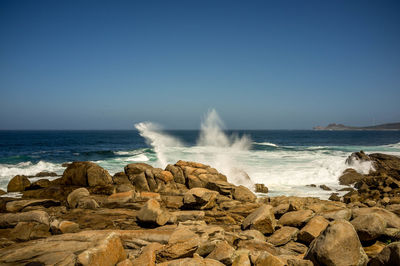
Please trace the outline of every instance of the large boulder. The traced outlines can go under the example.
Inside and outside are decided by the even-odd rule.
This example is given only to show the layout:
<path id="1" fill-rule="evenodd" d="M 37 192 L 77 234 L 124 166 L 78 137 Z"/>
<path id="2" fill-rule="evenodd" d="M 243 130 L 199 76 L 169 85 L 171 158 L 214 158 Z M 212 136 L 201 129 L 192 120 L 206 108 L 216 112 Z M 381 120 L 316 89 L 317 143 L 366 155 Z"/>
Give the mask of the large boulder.
<path id="1" fill-rule="evenodd" d="M 384 234 L 387 223 L 379 214 L 373 213 L 369 213 L 371 214 L 366 214 L 357 216 L 356 218 L 351 221 L 351 223 L 355 229 L 361 241 L 370 241 L 376 239 L 382 235 L 383 234 Z"/>
<path id="2" fill-rule="evenodd" d="M 366 265 L 368 260 L 367 256 L 362 248 L 361 244 L 356 232 L 353 227 L 348 221 L 342 220 L 336 220 L 329 225 L 326 230 L 313 241 L 310 246 L 309 249 L 304 258 L 312 261 L 316 265 L 328 265 L 326 266 L 335 265 Z"/>
<path id="3" fill-rule="evenodd" d="M 295 238 L 299 231 L 299 229 L 293 227 L 285 226 L 276 231 L 268 238 L 268 242 L 271 243 L 276 246 L 280 246 L 285 244 L 289 242 L 291 240 Z"/>
<path id="4" fill-rule="evenodd" d="M 319 236 L 321 232 L 325 230 L 329 223 L 324 217 L 320 216 L 315 216 L 302 228 L 297 236 L 298 240 L 307 244 L 311 243 L 315 238 Z"/>
<path id="5" fill-rule="evenodd" d="M 91 162 L 72 162 L 67 168 L 64 172 L 60 183 L 64 185 L 76 186 L 80 186 L 84 187 L 89 186 L 91 187 L 96 186 L 103 186 L 107 185 L 112 184 L 112 178 L 108 171 L 104 169 L 96 164 Z"/>
<path id="6" fill-rule="evenodd" d="M 209 190 L 204 188 L 192 188 L 184 194 L 183 202 L 184 204 L 183 208 L 194 209 L 199 209 L 201 210 L 210 209 L 214 207 L 216 203 L 216 199 L 218 195 L 218 192 Z"/>
<path id="7" fill-rule="evenodd" d="M 166 224 L 169 220 L 170 218 L 170 214 L 166 211 L 162 209 L 161 209 L 160 205 L 158 201 L 153 199 L 149 199 L 146 203 L 139 211 L 137 215 L 137 219 L 141 222 L 144 223 L 154 224 L 160 226 Z"/>
<path id="8" fill-rule="evenodd" d="M 232 193 L 233 199 L 246 202 L 253 202 L 257 199 L 256 195 L 247 188 L 241 185 L 234 188 Z"/>
<path id="9" fill-rule="evenodd" d="M 388 229 L 389 228 L 395 228 L 400 229 L 400 217 L 396 215 L 396 214 L 384 209 L 376 207 L 371 207 L 373 208 L 354 208 L 353 211 L 353 218 L 355 218 L 361 215 L 375 213 L 379 215 L 386 221 Z"/>
<path id="10" fill-rule="evenodd" d="M 264 204 L 258 208 L 250 214 L 245 218 L 242 224 L 242 228 L 243 230 L 248 229 L 253 229 L 258 230 L 264 234 L 269 234 L 275 232 L 276 222 L 272 209 L 273 207 L 270 205 L 266 205 Z"/>
<path id="11" fill-rule="evenodd" d="M 22 175 L 17 175 L 10 180 L 7 187 L 7 192 L 19 192 L 23 191 L 31 185 L 31 183 L 27 177 Z"/>
<path id="12" fill-rule="evenodd" d="M 359 173 L 355 170 L 351 168 L 347 168 L 339 178 L 339 183 L 342 185 L 350 185 L 362 180 L 364 177 L 363 175 Z"/>
<path id="13" fill-rule="evenodd" d="M 314 212 L 311 210 L 301 210 L 297 211 L 294 211 L 285 213 L 279 220 L 278 223 L 285 226 L 300 227 L 301 227 L 305 224 L 314 216 Z"/>
<path id="14" fill-rule="evenodd" d="M 27 207 L 34 206 L 42 206 L 47 208 L 53 206 L 60 206 L 61 203 L 58 201 L 50 199 L 40 199 L 36 200 L 32 199 L 33 200 L 21 200 L 11 201 L 6 204 L 6 208 L 8 212 L 17 212 L 22 210 Z"/>
<path id="15" fill-rule="evenodd" d="M 233 260 L 235 249 L 228 244 L 227 241 L 221 241 L 217 242 L 215 247 L 211 253 L 206 257 L 209 259 L 213 259 L 219 261 L 224 264 L 227 265 L 231 265 L 233 262 Z"/>

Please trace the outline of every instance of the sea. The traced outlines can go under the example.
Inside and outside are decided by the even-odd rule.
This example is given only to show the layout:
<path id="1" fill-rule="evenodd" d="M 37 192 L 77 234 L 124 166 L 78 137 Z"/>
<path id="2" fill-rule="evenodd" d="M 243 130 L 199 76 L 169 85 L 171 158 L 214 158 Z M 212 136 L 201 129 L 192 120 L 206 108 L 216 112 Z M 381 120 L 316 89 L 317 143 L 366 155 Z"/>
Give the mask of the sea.
<path id="1" fill-rule="evenodd" d="M 63 163 L 77 161 L 91 161 L 103 167 L 113 174 L 124 170 L 124 166 L 131 163 L 146 163 L 156 167 L 164 168 L 169 164 L 173 164 L 180 160 L 201 162 L 214 167 L 228 177 L 228 181 L 238 185 L 243 185 L 253 189 L 255 183 L 263 183 L 268 187 L 270 196 L 287 195 L 320 197 L 325 200 L 333 192 L 343 187 L 339 185 L 338 179 L 346 168 L 353 168 L 364 174 L 374 170 L 370 163 L 361 162 L 350 165 L 346 165 L 346 158 L 352 153 L 362 150 L 368 153 L 378 152 L 400 156 L 400 131 L 324 131 L 302 130 L 224 130 L 222 122 L 216 113 L 207 115 L 199 130 L 164 130 L 159 126 L 149 122 L 138 123 L 133 130 L 57 131 L 0 131 L 0 188 L 6 190 L 9 180 L 16 175 L 32 176 L 42 171 L 51 171 L 61 175 L 65 169 Z M 317 186 L 325 184 L 333 191 L 325 191 Z M 310 185 L 315 183 L 316 187 L 310 187 Z"/>

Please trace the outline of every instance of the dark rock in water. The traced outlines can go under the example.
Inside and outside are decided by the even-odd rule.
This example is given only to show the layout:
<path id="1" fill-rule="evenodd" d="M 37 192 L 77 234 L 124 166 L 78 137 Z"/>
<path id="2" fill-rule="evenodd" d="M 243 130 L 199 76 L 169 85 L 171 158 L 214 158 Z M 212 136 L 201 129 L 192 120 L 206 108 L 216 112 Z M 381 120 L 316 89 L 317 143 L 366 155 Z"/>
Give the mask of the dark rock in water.
<path id="1" fill-rule="evenodd" d="M 65 167 L 67 167 L 71 165 L 71 163 L 64 163 L 60 166 Z"/>
<path id="2" fill-rule="evenodd" d="M 355 152 L 350 155 L 346 160 L 346 164 L 351 165 L 352 165 L 357 162 L 362 161 L 360 162 L 366 161 L 370 161 L 370 157 L 363 152 L 365 151 L 361 151 L 359 152 Z"/>
<path id="3" fill-rule="evenodd" d="M 91 162 L 74 162 L 69 165 L 63 174 L 61 182 L 63 185 L 67 185 L 84 186 L 82 187 L 91 186 L 102 186 L 112 184 L 112 178 L 108 171 L 104 169 L 96 164 Z"/>
<path id="4" fill-rule="evenodd" d="M 305 186 L 312 187 L 318 187 L 314 184 L 310 184 L 308 185 Z"/>
<path id="5" fill-rule="evenodd" d="M 340 201 L 341 199 L 338 195 L 340 194 L 337 193 L 332 193 L 329 198 L 329 200 L 336 201 Z"/>
<path id="6" fill-rule="evenodd" d="M 364 177 L 363 175 L 359 173 L 355 170 L 351 168 L 347 168 L 343 173 L 342 176 L 339 177 L 339 184 L 342 185 L 350 185 L 355 183 L 363 179 Z"/>
<path id="7" fill-rule="evenodd" d="M 58 176 L 57 173 L 53 172 L 51 172 L 43 171 L 38 173 L 34 176 L 37 177 L 51 177 Z"/>
<path id="8" fill-rule="evenodd" d="M 352 192 L 350 191 L 355 191 L 355 189 L 351 187 L 344 187 L 346 188 L 342 188 L 337 191 L 347 191 Z"/>
<path id="9" fill-rule="evenodd" d="M 233 199 L 246 202 L 253 202 L 257 199 L 256 195 L 247 188 L 243 186 L 237 186 L 233 191 L 232 193 Z"/>
<path id="10" fill-rule="evenodd" d="M 267 187 L 263 184 L 255 184 L 255 192 L 260 193 L 268 193 L 268 187 Z"/>
<path id="11" fill-rule="evenodd" d="M 31 185 L 31 183 L 27 177 L 22 175 L 17 175 L 10 180 L 7 187 L 7 191 L 10 192 L 21 192 L 23 191 Z"/>
<path id="12" fill-rule="evenodd" d="M 319 187 L 324 190 L 327 191 L 331 191 L 331 188 L 327 187 L 329 186 L 324 185 L 320 185 Z"/>

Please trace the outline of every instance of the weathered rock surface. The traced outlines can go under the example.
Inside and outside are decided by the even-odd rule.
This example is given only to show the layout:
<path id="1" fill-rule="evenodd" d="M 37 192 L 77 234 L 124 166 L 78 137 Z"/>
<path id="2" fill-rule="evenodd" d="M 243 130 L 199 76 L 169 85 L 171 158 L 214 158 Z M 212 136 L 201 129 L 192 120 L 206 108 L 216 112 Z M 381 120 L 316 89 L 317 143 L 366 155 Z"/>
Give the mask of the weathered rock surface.
<path id="1" fill-rule="evenodd" d="M 85 187 L 90 186 L 90 187 L 107 185 L 112 183 L 112 178 L 108 171 L 104 169 L 96 164 L 91 162 L 72 162 L 67 168 L 64 172 L 61 181 L 60 179 L 61 184 L 65 185 L 74 186 L 80 186 Z"/>
<path id="2" fill-rule="evenodd" d="M 0 217 L 0 228 L 14 227 L 16 225 L 20 222 L 36 222 L 44 224 L 48 226 L 49 226 L 49 214 L 43 211 L 36 210 L 34 211 L 25 212 L 19 213 L 11 213 L 1 214 Z"/>
<path id="3" fill-rule="evenodd" d="M 304 258 L 312 261 L 316 265 L 366 265 L 368 260 L 367 256 L 363 250 L 356 232 L 351 224 L 344 220 L 336 220 L 329 225 L 325 231 L 312 242 L 308 251 Z"/>
<path id="4" fill-rule="evenodd" d="M 246 217 L 242 224 L 242 228 L 243 230 L 248 229 L 252 229 L 257 230 L 264 234 L 274 233 L 276 225 L 276 221 L 274 215 L 272 211 L 272 206 L 270 205 L 263 205 L 257 209 L 251 213 L 251 214 Z"/>
<path id="5" fill-rule="evenodd" d="M 376 239 L 382 235 L 385 231 L 387 224 L 387 222 L 378 214 L 374 213 L 370 213 L 370 214 L 359 215 L 354 219 L 351 222 L 351 223 L 355 229 L 361 241 L 370 241 Z"/>
<path id="6" fill-rule="evenodd" d="M 218 194 L 216 191 L 209 190 L 204 188 L 192 188 L 184 194 L 183 203 L 184 203 L 184 207 L 190 209 L 202 209 L 200 210 L 210 209 L 214 207 L 216 203 L 216 199 Z"/>
<path id="7" fill-rule="evenodd" d="M 329 223 L 324 217 L 320 216 L 315 216 L 300 230 L 297 236 L 298 240 L 304 243 L 309 244 L 316 238 L 325 230 Z"/>
<path id="8" fill-rule="evenodd" d="M 400 265 L 400 242 L 394 242 L 385 247 L 376 257 L 372 258 L 368 265 L 374 266 L 387 265 Z"/>
<path id="9" fill-rule="evenodd" d="M 27 177 L 22 175 L 17 175 L 10 180 L 7 187 L 7 192 L 19 192 L 23 191 L 31 185 L 31 183 Z"/>
<path id="10" fill-rule="evenodd" d="M 161 209 L 161 207 L 158 201 L 153 199 L 149 199 L 146 203 L 139 211 L 137 216 L 138 220 L 144 223 L 147 223 L 159 225 L 163 225 L 167 223 L 170 218 L 170 214 L 166 211 Z"/>
<path id="11" fill-rule="evenodd" d="M 299 231 L 299 229 L 293 227 L 285 226 L 276 231 L 268 238 L 268 242 L 271 243 L 276 246 L 280 246 L 285 244 L 296 237 Z"/>
<path id="12" fill-rule="evenodd" d="M 294 211 L 285 213 L 278 221 L 278 223 L 285 226 L 300 227 L 307 223 L 314 215 L 314 212 L 311 210 L 300 210 L 298 211 Z"/>

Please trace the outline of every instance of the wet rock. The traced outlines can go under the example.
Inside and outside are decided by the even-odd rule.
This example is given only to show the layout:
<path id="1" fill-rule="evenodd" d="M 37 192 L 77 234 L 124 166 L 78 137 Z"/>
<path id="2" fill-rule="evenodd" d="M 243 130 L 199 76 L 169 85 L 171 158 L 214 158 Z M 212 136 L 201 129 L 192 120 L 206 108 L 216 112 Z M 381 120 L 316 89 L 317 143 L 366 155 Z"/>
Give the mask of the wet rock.
<path id="1" fill-rule="evenodd" d="M 274 233 L 276 225 L 276 221 L 274 215 L 272 211 L 272 206 L 270 205 L 263 205 L 261 206 L 246 217 L 242 224 L 242 228 L 243 230 L 248 229 L 252 229 L 257 230 L 264 234 Z"/>
<path id="2" fill-rule="evenodd" d="M 316 238 L 325 230 L 329 223 L 324 217 L 320 216 L 315 216 L 302 228 L 297 236 L 298 240 L 304 243 L 308 244 L 310 243 Z"/>
<path id="3" fill-rule="evenodd" d="M 20 213 L 8 213 L 0 215 L 0 228 L 14 227 L 16 225 L 20 222 L 36 222 L 44 224 L 48 226 L 49 226 L 49 216 L 46 212 L 42 211 L 35 210 L 35 211 L 24 212 Z"/>
<path id="4" fill-rule="evenodd" d="M 300 210 L 298 211 L 294 211 L 286 213 L 278 220 L 278 223 L 285 226 L 300 227 L 307 223 L 314 215 L 314 212 L 310 210 Z"/>
<path id="5" fill-rule="evenodd" d="M 140 210 L 137 215 L 137 219 L 141 222 L 147 224 L 163 225 L 167 223 L 170 218 L 170 214 L 166 211 L 161 209 L 159 202 L 153 199 L 149 199 L 146 203 Z"/>
<path id="6" fill-rule="evenodd" d="M 18 176 L 14 176 L 9 182 L 7 188 L 7 192 L 19 192 L 23 191 L 31 185 L 31 183 L 27 177 L 22 175 L 16 175 Z"/>
<path id="7" fill-rule="evenodd" d="M 384 265 L 400 265 L 400 242 L 395 242 L 386 246 L 376 257 L 372 258 L 368 264 L 369 265 L 373 266 Z"/>
<path id="8" fill-rule="evenodd" d="M 320 185 L 319 187 L 324 190 L 327 191 L 331 191 L 332 189 L 325 185 Z"/>
<path id="9" fill-rule="evenodd" d="M 216 200 L 218 193 L 204 188 L 192 188 L 184 194 L 183 203 L 184 201 L 184 208 L 191 209 L 199 209 L 201 210 L 210 209 L 214 207 L 216 203 Z"/>
<path id="10" fill-rule="evenodd" d="M 356 232 L 351 224 L 344 220 L 336 220 L 329 225 L 325 231 L 312 242 L 308 251 L 304 258 L 312 261 L 316 265 L 366 265 L 368 260 L 367 256 L 363 250 Z"/>
<path id="11" fill-rule="evenodd" d="M 255 184 L 255 192 L 260 193 L 268 193 L 268 188 L 263 184 Z"/>
<path id="12" fill-rule="evenodd" d="M 53 177 L 58 176 L 57 173 L 53 172 L 43 171 L 38 173 L 34 176 L 37 177 Z"/>
<path id="13" fill-rule="evenodd" d="M 285 244 L 296 237 L 299 231 L 299 229 L 293 227 L 285 226 L 276 231 L 269 237 L 267 241 L 270 243 L 271 243 L 276 246 L 280 246 Z"/>
<path id="14" fill-rule="evenodd" d="M 60 179 L 61 184 L 65 185 L 74 186 L 80 186 L 84 187 L 88 186 L 92 187 L 97 186 L 102 186 L 112 184 L 112 178 L 108 171 L 104 169 L 96 164 L 91 162 L 74 162 L 70 164 L 64 172 L 61 181 Z"/>
<path id="15" fill-rule="evenodd" d="M 351 223 L 355 229 L 361 241 L 370 241 L 376 239 L 382 235 L 385 231 L 385 229 L 387 225 L 386 221 L 379 215 L 375 213 L 369 213 L 371 214 L 366 214 L 357 216 L 356 218 L 351 221 Z"/>
<path id="16" fill-rule="evenodd" d="M 362 180 L 364 177 L 363 175 L 359 173 L 355 170 L 351 168 L 347 168 L 339 178 L 339 181 L 340 185 L 349 185 L 354 184 Z"/>
<path id="17" fill-rule="evenodd" d="M 329 200 L 334 201 L 341 201 L 341 199 L 338 195 L 340 194 L 337 193 L 332 193 L 329 198 Z"/>
<path id="18" fill-rule="evenodd" d="M 209 259 L 213 259 L 219 261 L 224 264 L 227 265 L 231 265 L 233 262 L 233 258 L 235 250 L 234 248 L 229 245 L 226 241 L 220 241 L 218 242 L 217 242 L 215 247 L 211 253 L 206 257 Z"/>

